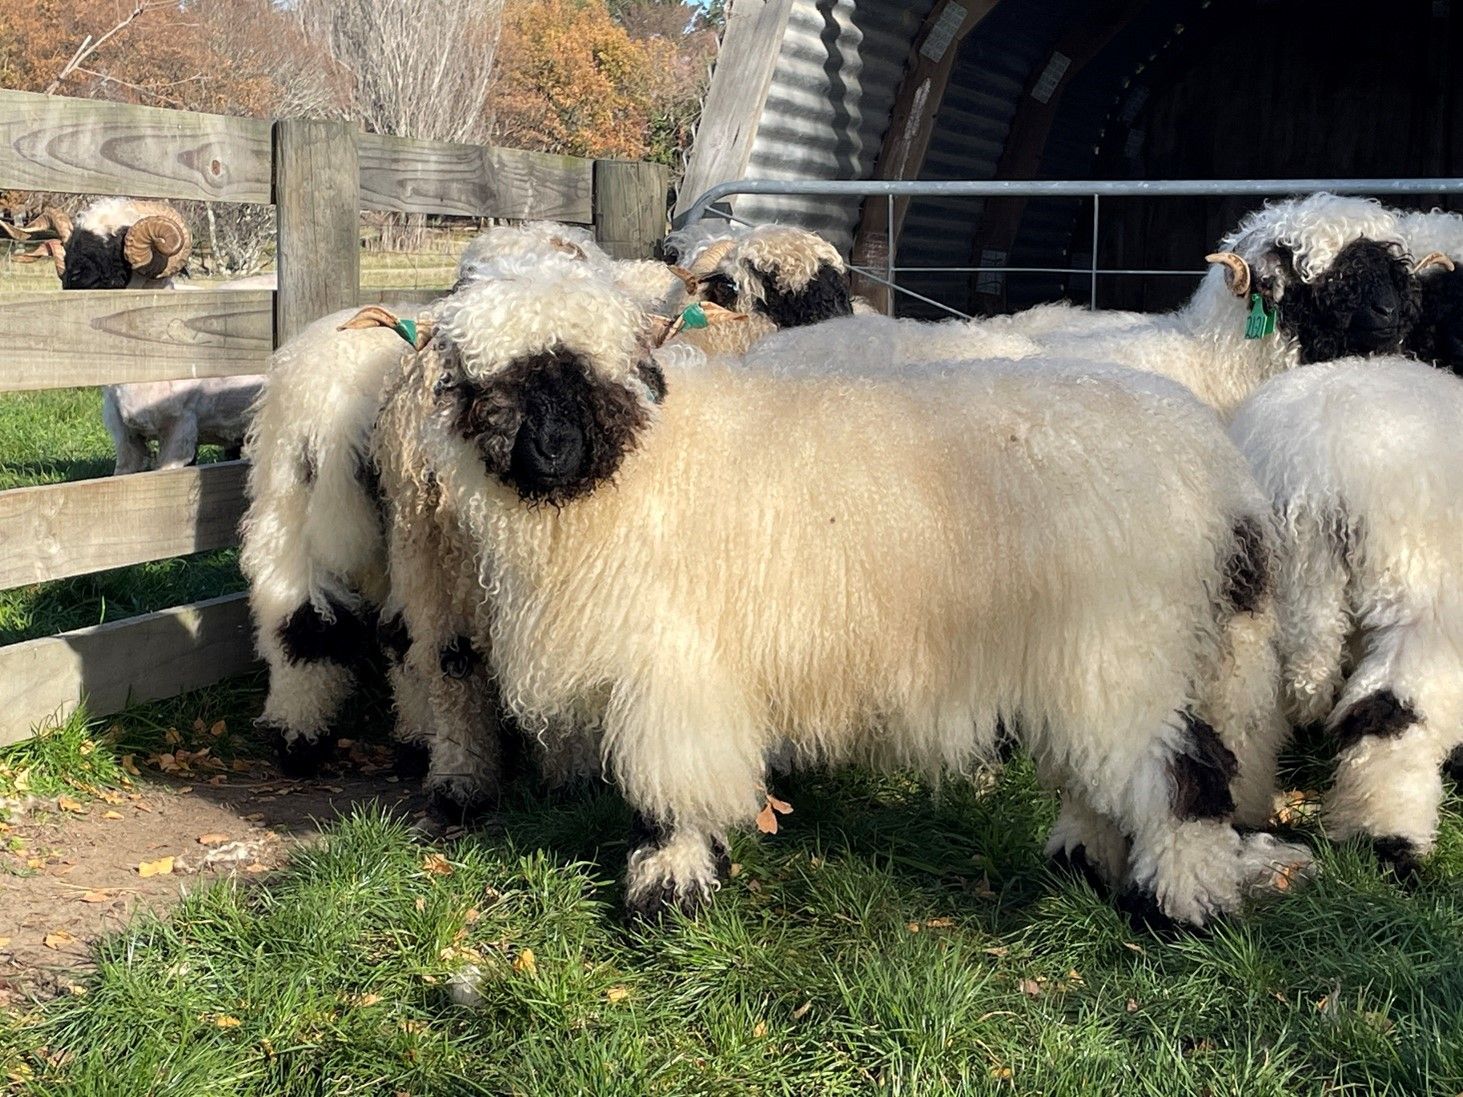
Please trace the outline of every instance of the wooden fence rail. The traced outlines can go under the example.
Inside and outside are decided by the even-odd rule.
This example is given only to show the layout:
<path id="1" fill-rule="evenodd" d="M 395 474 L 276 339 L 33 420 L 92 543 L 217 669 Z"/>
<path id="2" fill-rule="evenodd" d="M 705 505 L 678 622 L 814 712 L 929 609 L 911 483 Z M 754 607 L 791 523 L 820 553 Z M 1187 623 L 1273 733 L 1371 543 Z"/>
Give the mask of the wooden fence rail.
<path id="1" fill-rule="evenodd" d="M 363 134 L 340 122 L 244 119 L 0 90 L 0 188 L 275 205 L 278 290 L 0 293 L 0 392 L 263 373 L 273 349 L 316 317 L 335 309 L 376 302 L 428 302 L 435 291 L 359 287 L 360 210 L 524 220 L 546 219 L 592 226 L 597 239 L 616 257 L 644 257 L 665 230 L 666 171 L 661 166 L 621 161 L 593 161 L 514 150 Z M 0 492 L 0 589 L 235 545 L 246 466 L 234 463 Z M 114 712 L 129 701 L 167 697 L 242 673 L 255 663 L 244 597 L 234 595 L 0 648 L 0 745 L 26 737 L 38 722 L 70 712 L 84 696 L 93 714 Z"/>

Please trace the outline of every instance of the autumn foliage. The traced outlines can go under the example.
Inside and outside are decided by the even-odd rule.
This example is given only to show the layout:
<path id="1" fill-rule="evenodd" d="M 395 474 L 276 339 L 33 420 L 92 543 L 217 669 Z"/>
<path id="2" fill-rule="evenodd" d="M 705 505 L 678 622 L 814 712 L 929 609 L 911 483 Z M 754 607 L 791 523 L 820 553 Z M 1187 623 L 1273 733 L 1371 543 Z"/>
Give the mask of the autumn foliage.
<path id="1" fill-rule="evenodd" d="M 380 81 L 366 84 L 358 57 L 335 56 L 338 43 L 320 27 L 383 5 L 403 8 L 403 25 L 429 20 L 442 0 L 309 0 L 286 5 L 256 0 L 0 0 L 0 87 L 240 115 L 342 117 L 416 136 L 440 136 L 410 127 L 428 111 L 410 104 L 382 113 Z M 450 136 L 589 157 L 655 158 L 673 165 L 688 141 L 717 39 L 701 9 L 668 0 L 460 0 L 452 18 L 476 22 L 460 64 L 492 67 L 491 91 L 475 119 Z M 429 73 L 441 65 L 440 43 L 423 50 L 403 41 L 379 59 L 383 67 L 418 63 Z M 78 63 L 77 50 L 126 23 Z"/>
<path id="2" fill-rule="evenodd" d="M 658 32 L 634 38 L 626 26 L 612 18 L 605 3 L 582 0 L 510 0 L 505 7 L 494 101 L 494 133 L 500 143 L 591 157 L 664 158 L 680 135 L 657 145 L 658 124 L 696 90 L 714 44 L 714 36 L 702 30 L 672 38 Z"/>

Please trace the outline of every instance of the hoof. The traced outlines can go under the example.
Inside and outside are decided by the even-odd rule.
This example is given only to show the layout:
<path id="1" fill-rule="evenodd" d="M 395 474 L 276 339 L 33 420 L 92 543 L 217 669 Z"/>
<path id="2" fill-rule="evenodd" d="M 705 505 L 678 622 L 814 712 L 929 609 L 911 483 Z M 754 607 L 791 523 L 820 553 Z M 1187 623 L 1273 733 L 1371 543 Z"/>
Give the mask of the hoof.
<path id="1" fill-rule="evenodd" d="M 661 924 L 675 910 L 692 919 L 708 904 L 710 896 L 704 889 L 694 886 L 681 890 L 673 880 L 666 879 L 654 885 L 642 888 L 626 896 L 625 906 L 626 920 L 632 924 L 656 926 Z"/>
<path id="2" fill-rule="evenodd" d="M 429 750 L 424 745 L 414 742 L 396 742 L 393 746 L 393 772 L 400 777 L 418 781 L 425 777 L 429 764 Z"/>
<path id="3" fill-rule="evenodd" d="M 333 755 L 335 748 L 335 735 L 325 735 L 312 739 L 300 733 L 291 738 L 279 731 L 274 732 L 274 746 L 277 766 L 286 777 L 304 779 L 318 776 L 325 762 Z"/>
<path id="4" fill-rule="evenodd" d="M 1101 896 L 1111 893 L 1108 883 L 1087 855 L 1085 846 L 1079 843 L 1069 851 L 1056 851 L 1049 856 L 1049 864 L 1053 872 L 1060 876 L 1080 878 Z"/>
<path id="5" fill-rule="evenodd" d="M 426 809 L 430 818 L 446 826 L 466 826 L 480 820 L 491 811 L 495 804 L 495 797 L 485 791 L 465 788 L 466 787 L 432 786 L 426 790 Z"/>
<path id="6" fill-rule="evenodd" d="M 1135 930 L 1146 932 L 1164 940 L 1171 940 L 1177 937 L 1182 929 L 1196 928 L 1178 921 L 1163 911 L 1153 893 L 1137 887 L 1129 887 L 1116 898 L 1115 907 Z"/>
<path id="7" fill-rule="evenodd" d="M 1404 887 L 1414 887 L 1420 880 L 1421 868 L 1416 846 L 1407 839 L 1396 836 L 1383 836 L 1372 839 L 1372 848 L 1378 860 L 1398 884 Z"/>

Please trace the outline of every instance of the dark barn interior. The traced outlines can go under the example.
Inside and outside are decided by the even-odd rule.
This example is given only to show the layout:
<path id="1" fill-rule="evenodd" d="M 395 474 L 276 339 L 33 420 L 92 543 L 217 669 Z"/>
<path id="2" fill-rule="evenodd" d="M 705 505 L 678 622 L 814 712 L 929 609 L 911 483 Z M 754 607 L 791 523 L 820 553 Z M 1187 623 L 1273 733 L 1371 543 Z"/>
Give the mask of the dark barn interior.
<path id="1" fill-rule="evenodd" d="M 1450 0 L 1400 0 L 1383 8 L 1357 0 L 1114 0 L 1104 3 L 1040 0 L 1002 0 L 964 41 L 935 125 L 921 178 L 1142 179 L 1379 178 L 1463 175 L 1461 90 L 1450 63 L 1463 46 L 1463 15 Z M 1086 268 L 1092 260 L 1091 199 L 912 202 L 897 254 L 901 266 L 973 266 L 1002 261 L 1011 266 Z M 1103 198 L 1098 253 L 1100 267 L 1198 271 L 1203 256 L 1258 198 Z M 1090 278 L 1065 274 L 909 274 L 900 277 L 909 287 L 968 311 L 998 313 L 1063 296 L 1086 302 Z M 1100 307 L 1160 310 L 1180 304 L 1193 288 L 1193 277 L 1109 275 L 1098 280 Z M 1396 205 L 1454 208 L 1437 194 L 1392 199 Z M 906 298 L 899 307 L 910 316 L 940 314 Z M 1042 95 L 1057 65 L 1057 93 Z"/>

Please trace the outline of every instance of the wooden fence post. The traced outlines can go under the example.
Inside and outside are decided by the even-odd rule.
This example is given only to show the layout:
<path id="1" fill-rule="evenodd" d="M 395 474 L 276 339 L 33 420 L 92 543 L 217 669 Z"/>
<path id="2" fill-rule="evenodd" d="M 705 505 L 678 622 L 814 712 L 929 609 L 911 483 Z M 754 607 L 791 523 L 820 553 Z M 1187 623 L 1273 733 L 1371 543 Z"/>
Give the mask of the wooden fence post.
<path id="1" fill-rule="evenodd" d="M 655 244 L 663 238 L 667 229 L 667 209 L 668 171 L 663 165 L 644 162 L 612 160 L 596 160 L 594 164 L 593 191 L 593 224 L 595 238 L 612 257 L 618 259 L 650 258 Z"/>
<path id="2" fill-rule="evenodd" d="M 280 345 L 318 317 L 356 304 L 360 278 L 360 177 L 357 132 L 350 123 L 296 119 L 276 120 L 273 130 L 273 188 L 277 229 L 277 289 L 275 309 L 275 346 Z"/>

